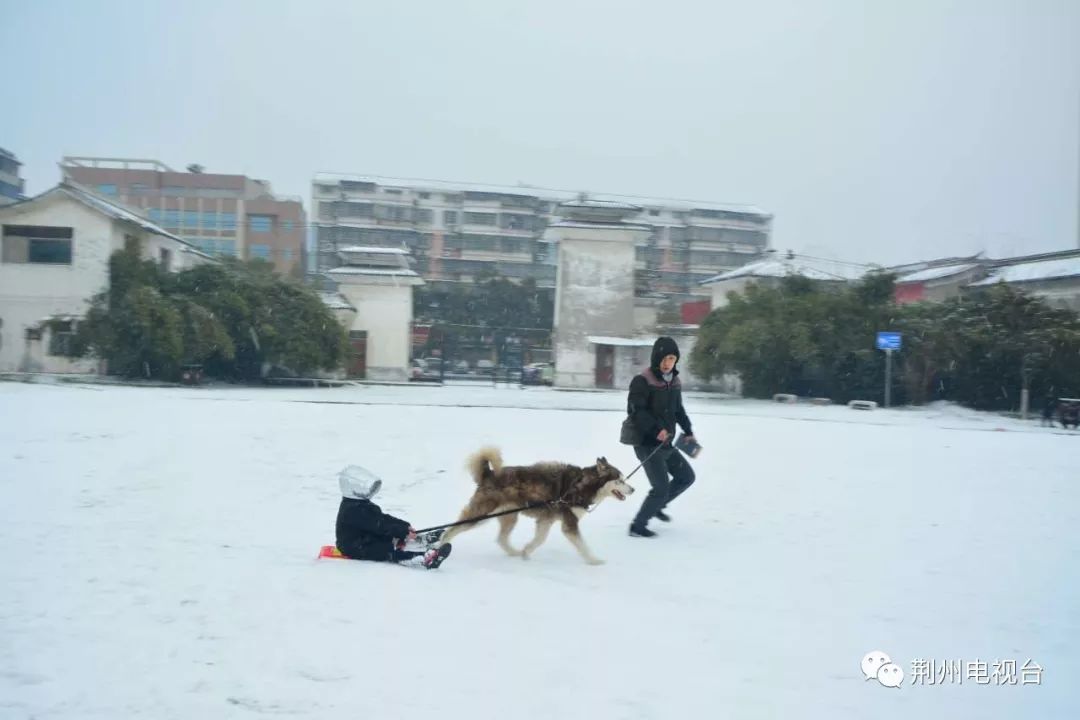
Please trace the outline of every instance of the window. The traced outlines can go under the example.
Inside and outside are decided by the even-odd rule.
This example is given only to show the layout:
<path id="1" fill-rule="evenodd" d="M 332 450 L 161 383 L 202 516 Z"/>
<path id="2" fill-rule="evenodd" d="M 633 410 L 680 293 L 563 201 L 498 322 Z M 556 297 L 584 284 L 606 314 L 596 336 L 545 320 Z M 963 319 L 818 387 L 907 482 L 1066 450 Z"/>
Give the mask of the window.
<path id="1" fill-rule="evenodd" d="M 148 211 L 148 216 L 151 221 L 155 223 L 161 223 L 163 220 L 163 212 L 158 208 L 150 208 Z"/>
<path id="2" fill-rule="evenodd" d="M 165 248 L 159 248 L 159 255 L 160 267 L 167 272 L 171 271 L 172 267 L 172 254 L 170 250 Z"/>
<path id="3" fill-rule="evenodd" d="M 414 210 L 416 222 L 424 224 L 432 224 L 434 215 L 433 210 L 420 208 Z"/>
<path id="4" fill-rule="evenodd" d="M 399 189 L 388 188 L 384 189 L 384 193 L 390 195 L 401 195 L 403 191 Z"/>
<path id="5" fill-rule="evenodd" d="M 223 239 L 217 242 L 217 254 L 236 257 L 237 255 L 235 240 Z"/>
<path id="6" fill-rule="evenodd" d="M 183 211 L 182 218 L 184 227 L 190 228 L 194 228 L 198 227 L 200 213 L 193 211 Z"/>
<path id="7" fill-rule="evenodd" d="M 262 244 L 251 244 L 248 249 L 248 254 L 249 258 L 260 258 L 269 260 L 271 255 L 271 249 L 270 245 Z"/>
<path id="8" fill-rule="evenodd" d="M 429 199 L 430 197 L 430 193 L 428 192 L 420 192 L 419 195 L 420 199 Z"/>
<path id="9" fill-rule="evenodd" d="M 257 215 L 253 214 L 248 216 L 248 227 L 252 232 L 263 233 L 272 232 L 273 226 L 274 216 L 270 215 Z"/>
<path id="10" fill-rule="evenodd" d="M 164 210 L 162 216 L 162 223 L 167 227 L 171 227 L 175 228 L 180 226 L 180 210 Z"/>
<path id="11" fill-rule="evenodd" d="M 3 246 L 2 251 L 2 261 L 6 263 L 64 264 L 70 265 L 72 261 L 73 230 L 69 227 L 4 225 L 2 235 Z"/>
<path id="12" fill-rule="evenodd" d="M 218 228 L 219 224 L 219 220 L 218 213 L 214 212 L 203 212 L 201 215 L 201 224 L 203 228 L 213 230 Z"/>
<path id="13" fill-rule="evenodd" d="M 236 214 L 233 212 L 221 212 L 219 215 L 219 225 L 221 230 L 235 230 L 236 226 Z"/>
<path id="14" fill-rule="evenodd" d="M 491 213 L 469 212 L 464 212 L 464 222 L 467 224 L 492 226 L 496 225 L 496 214 Z"/>
<path id="15" fill-rule="evenodd" d="M 110 195 L 118 195 L 118 190 L 117 185 L 113 184 L 98 184 L 97 189 L 100 193 Z"/>
<path id="16" fill-rule="evenodd" d="M 443 213 L 443 217 L 444 225 L 448 226 L 452 226 L 457 224 L 458 220 L 458 211 L 446 210 Z"/>

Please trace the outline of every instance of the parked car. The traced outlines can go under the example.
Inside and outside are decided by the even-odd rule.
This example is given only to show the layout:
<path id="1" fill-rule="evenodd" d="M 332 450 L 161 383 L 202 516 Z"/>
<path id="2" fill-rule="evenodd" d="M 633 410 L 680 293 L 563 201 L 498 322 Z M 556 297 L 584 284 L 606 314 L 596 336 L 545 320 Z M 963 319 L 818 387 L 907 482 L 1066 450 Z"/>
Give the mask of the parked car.
<path id="1" fill-rule="evenodd" d="M 452 372 L 450 362 L 438 357 L 428 357 L 423 359 L 429 370 L 437 376 L 440 374 L 440 369 L 447 373 Z"/>
<path id="2" fill-rule="evenodd" d="M 554 375 L 554 367 L 549 363 L 540 362 L 527 365 L 522 369 L 522 384 L 545 385 L 553 385 Z"/>
<path id="3" fill-rule="evenodd" d="M 454 364 L 454 372 L 460 374 L 466 374 L 470 372 L 470 367 L 468 362 L 464 360 L 461 360 Z"/>
<path id="4" fill-rule="evenodd" d="M 481 359 L 476 362 L 476 373 L 483 375 L 495 375 L 495 365 L 493 361 Z"/>

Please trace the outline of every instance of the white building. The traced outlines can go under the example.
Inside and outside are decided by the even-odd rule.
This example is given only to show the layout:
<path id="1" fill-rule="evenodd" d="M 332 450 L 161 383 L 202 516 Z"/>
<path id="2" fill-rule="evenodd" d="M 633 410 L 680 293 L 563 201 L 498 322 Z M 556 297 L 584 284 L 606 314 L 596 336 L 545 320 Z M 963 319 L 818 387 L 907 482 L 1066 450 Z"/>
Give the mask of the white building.
<path id="1" fill-rule="evenodd" d="M 338 249 L 341 265 L 324 274 L 338 285 L 337 293 L 345 300 L 332 306 L 339 318 L 351 323 L 347 326 L 351 348 L 351 356 L 346 369 L 348 376 L 373 380 L 403 382 L 408 381 L 413 313 L 413 286 L 425 284 L 420 275 L 409 267 L 409 251 L 403 248 L 348 246 Z M 324 303 L 330 304 L 331 298 L 324 297 Z"/>
<path id="2" fill-rule="evenodd" d="M 638 322 L 635 316 L 635 249 L 640 240 L 650 234 L 649 226 L 624 221 L 627 217 L 640 212 L 640 208 L 622 203 L 585 200 L 562 203 L 557 210 L 564 218 L 548 227 L 546 239 L 558 245 L 558 259 L 554 316 L 555 386 L 576 388 L 608 388 L 625 386 L 640 368 L 642 348 L 651 346 L 652 340 L 637 336 Z"/>
<path id="3" fill-rule="evenodd" d="M 64 356 L 79 319 L 84 315 L 91 297 L 108 288 L 109 256 L 129 242 L 138 242 L 143 258 L 158 262 L 173 272 L 212 260 L 189 244 L 136 213 L 72 183 L 64 183 L 33 198 L 1 207 L 2 251 L 0 255 L 0 372 L 82 373 L 99 370 L 95 359 L 70 359 Z"/>
<path id="4" fill-rule="evenodd" d="M 820 282 L 840 283 L 858 279 L 874 268 L 872 266 L 806 257 L 789 252 L 782 256 L 770 251 L 766 258 L 715 276 L 702 282 L 703 286 L 710 289 L 712 294 L 711 306 L 714 310 L 728 305 L 728 292 L 743 293 L 751 283 L 767 287 L 777 286 L 782 278 L 796 275 Z"/>

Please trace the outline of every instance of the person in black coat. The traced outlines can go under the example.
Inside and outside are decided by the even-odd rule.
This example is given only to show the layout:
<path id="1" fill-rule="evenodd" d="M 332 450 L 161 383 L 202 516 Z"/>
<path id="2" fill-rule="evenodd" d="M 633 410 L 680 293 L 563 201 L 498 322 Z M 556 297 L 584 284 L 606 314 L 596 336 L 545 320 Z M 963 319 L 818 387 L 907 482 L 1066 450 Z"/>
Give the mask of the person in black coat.
<path id="1" fill-rule="evenodd" d="M 405 549 L 406 543 L 416 540 L 416 531 L 407 521 L 383 512 L 380 507 L 371 501 L 381 487 L 382 481 L 362 468 L 353 465 L 342 472 L 339 478 L 342 495 L 336 521 L 336 547 L 346 557 L 359 560 L 419 564 L 429 569 L 436 569 L 450 553 L 450 543 L 424 551 Z"/>
<path id="2" fill-rule="evenodd" d="M 633 445 L 635 455 L 642 461 L 651 489 L 630 527 L 630 536 L 653 537 L 656 533 L 648 529 L 648 522 L 655 517 L 665 522 L 672 520 L 664 511 L 668 504 L 686 490 L 695 481 L 695 473 L 685 458 L 672 444 L 677 424 L 693 440 L 692 424 L 682 404 L 681 384 L 676 367 L 680 356 L 678 345 L 672 337 L 660 337 L 653 345 L 649 367 L 631 380 L 628 395 L 628 411 L 637 436 Z"/>

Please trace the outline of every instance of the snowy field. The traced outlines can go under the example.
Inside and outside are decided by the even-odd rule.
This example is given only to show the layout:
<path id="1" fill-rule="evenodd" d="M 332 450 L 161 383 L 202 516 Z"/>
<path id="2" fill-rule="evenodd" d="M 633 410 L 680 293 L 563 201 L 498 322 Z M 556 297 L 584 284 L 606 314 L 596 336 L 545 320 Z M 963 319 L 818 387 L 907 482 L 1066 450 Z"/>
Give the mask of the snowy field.
<path id="1" fill-rule="evenodd" d="M 494 543 L 495 522 L 458 537 L 448 563 L 435 572 L 361 562 L 314 559 L 319 545 L 332 543 L 340 467 L 361 463 L 385 479 L 381 506 L 421 527 L 454 519 L 473 488 L 461 464 L 480 444 L 497 443 L 509 464 L 553 459 L 588 465 L 602 454 L 627 473 L 637 461 L 617 440 L 624 394 L 486 387 L 352 387 L 336 389 L 171 389 L 0 383 L 0 719 L 42 720 L 289 717 L 374 719 L 548 718 L 1075 718 L 1080 707 L 1080 436 L 948 407 L 868 412 L 689 396 L 687 406 L 705 451 L 694 464 L 699 480 L 670 510 L 675 520 L 654 541 L 626 537 L 626 526 L 648 487 L 642 472 L 630 481 L 639 491 L 626 503 L 606 502 L 581 523 L 585 539 L 606 564 L 587 567 L 557 530 L 530 561 L 506 557 Z M 968 663 L 1016 660 L 1016 681 L 914 677 L 919 659 Z M 859 662 L 871 649 L 887 652 L 907 676 L 898 690 L 864 679 Z M 520 546 L 532 533 L 527 519 L 512 538 Z"/>

